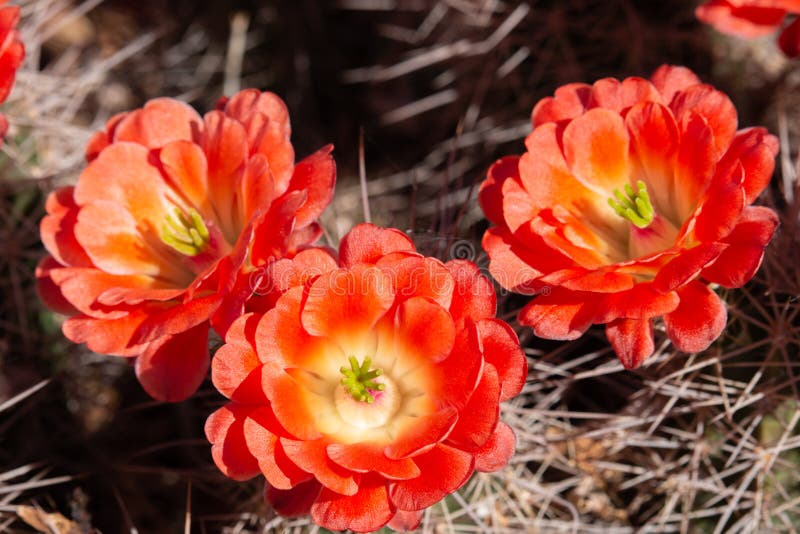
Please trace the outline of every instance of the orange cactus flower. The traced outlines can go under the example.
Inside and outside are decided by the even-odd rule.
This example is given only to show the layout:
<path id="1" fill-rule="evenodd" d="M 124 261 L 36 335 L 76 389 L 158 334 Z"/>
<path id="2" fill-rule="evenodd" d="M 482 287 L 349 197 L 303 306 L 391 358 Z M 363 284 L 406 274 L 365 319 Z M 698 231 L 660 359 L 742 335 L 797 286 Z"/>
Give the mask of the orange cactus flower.
<path id="1" fill-rule="evenodd" d="M 241 480 L 263 474 L 266 479 L 266 498 L 280 515 L 292 516 L 310 513 L 317 525 L 335 530 L 373 531 L 386 525 L 402 531 L 416 527 L 424 510 L 463 485 L 474 471 L 494 471 L 505 465 L 513 452 L 515 440 L 512 430 L 499 420 L 499 404 L 520 392 L 528 370 L 516 335 L 506 323 L 495 318 L 495 294 L 489 281 L 468 261 L 456 260 L 445 263 L 417 254 L 411 241 L 400 231 L 365 224 L 355 227 L 341 243 L 337 262 L 327 249 L 305 249 L 294 258 L 275 261 L 266 271 L 270 290 L 278 294 L 274 306 L 265 313 L 247 313 L 234 323 L 212 363 L 212 382 L 231 401 L 208 417 L 206 431 L 216 464 L 227 476 Z"/>
<path id="2" fill-rule="evenodd" d="M 141 109 L 111 118 L 105 131 L 95 134 L 86 150 L 89 163 L 74 186 L 57 190 L 49 196 L 40 234 L 49 254 L 37 268 L 39 295 L 54 309 L 71 316 L 62 324 L 65 336 L 100 353 L 136 358 L 136 373 L 145 390 L 157 400 L 180 401 L 195 392 L 209 367 L 208 334 L 210 324 L 223 335 L 232 321 L 242 313 L 244 302 L 251 294 L 250 272 L 315 240 L 321 231 L 315 220 L 330 201 L 336 174 L 330 146 L 324 148 L 295 165 L 287 108 L 275 94 L 245 89 L 202 117 L 186 104 L 170 99 L 155 99 Z"/>
<path id="3" fill-rule="evenodd" d="M 696 8 L 696 15 L 699 20 L 714 27 L 719 32 L 746 38 L 760 37 L 774 32 L 780 28 L 786 16 L 790 14 L 800 14 L 800 0 L 710 0 Z M 782 31 L 778 41 L 779 46 L 787 56 L 794 57 L 800 54 L 800 19 L 795 19 Z"/>
<path id="4" fill-rule="evenodd" d="M 688 353 L 703 350 L 720 335 L 726 322 L 726 308 L 708 284 L 739 288 L 755 274 L 778 221 L 773 210 L 749 206 L 769 182 L 778 148 L 777 139 L 761 128 L 737 130 L 736 111 L 728 98 L 683 67 L 661 66 L 651 78 L 604 79 L 592 84 L 565 85 L 536 105 L 531 116 L 534 128 L 525 141 L 526 154 L 501 159 L 491 167 L 478 195 L 482 208 L 495 227 L 488 229 L 482 243 L 490 258 L 490 272 L 504 288 L 526 294 L 539 294 L 519 312 L 519 322 L 532 327 L 538 336 L 553 339 L 577 339 L 593 324 L 606 324 L 607 336 L 624 366 L 634 369 L 654 351 L 653 320 L 662 316 L 667 334 L 677 348 Z"/>
<path id="5" fill-rule="evenodd" d="M 25 51 L 16 28 L 19 22 L 20 10 L 18 6 L 5 6 L 8 0 L 0 0 L 0 103 L 4 102 L 8 96 L 13 86 L 17 70 L 23 62 Z M 0 139 L 4 138 L 8 127 L 6 118 L 0 114 Z"/>

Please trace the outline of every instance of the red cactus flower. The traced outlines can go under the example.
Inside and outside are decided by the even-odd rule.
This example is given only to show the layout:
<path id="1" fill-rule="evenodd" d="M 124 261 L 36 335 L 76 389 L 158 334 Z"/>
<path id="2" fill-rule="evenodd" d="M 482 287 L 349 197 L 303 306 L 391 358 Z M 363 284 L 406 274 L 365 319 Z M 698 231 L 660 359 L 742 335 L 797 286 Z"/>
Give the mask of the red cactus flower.
<path id="1" fill-rule="evenodd" d="M 518 321 L 533 328 L 538 336 L 553 339 L 576 339 L 593 324 L 607 324 L 606 334 L 624 366 L 634 368 L 653 352 L 653 320 L 662 316 L 667 334 L 678 349 L 689 352 L 701 351 L 720 335 L 726 321 L 725 306 L 707 284 L 740 287 L 755 274 L 778 221 L 774 211 L 750 205 L 769 182 L 778 148 L 777 139 L 761 128 L 737 130 L 736 111 L 728 98 L 682 67 L 661 66 L 649 81 L 638 78 L 600 80 L 593 85 L 573 84 L 559 88 L 553 97 L 542 99 L 532 111 L 533 131 L 526 139 L 526 154 L 498 160 L 490 169 L 478 195 L 485 214 L 496 226 L 485 233 L 483 245 L 490 258 L 490 272 L 507 290 L 539 295 L 521 310 Z"/>
<path id="2" fill-rule="evenodd" d="M 4 102 L 8 96 L 13 86 L 17 70 L 23 62 L 25 51 L 16 28 L 20 17 L 20 10 L 18 6 L 5 6 L 8 0 L 0 0 L 0 15 L 0 103 Z M 6 118 L 0 114 L 0 139 L 4 138 L 8 127 Z"/>
<path id="3" fill-rule="evenodd" d="M 696 8 L 696 15 L 699 20 L 712 26 L 720 32 L 741 37 L 752 38 L 767 35 L 779 29 L 788 14 L 800 14 L 800 0 L 710 0 Z M 800 54 L 800 40 L 798 40 L 798 18 L 783 30 L 777 42 L 785 54 L 790 57 L 794 57 Z"/>
<path id="4" fill-rule="evenodd" d="M 423 510 L 463 485 L 474 471 L 494 471 L 505 465 L 513 452 L 515 438 L 510 428 L 498 420 L 498 404 L 519 393 L 526 377 L 526 362 L 515 334 L 507 324 L 494 318 L 495 298 L 490 282 L 469 261 L 455 260 L 444 264 L 416 253 L 413 245 L 403 233 L 366 224 L 355 227 L 342 241 L 337 262 L 326 249 L 309 249 L 273 264 L 266 275 L 278 297 L 269 312 L 245 314 L 234 323 L 212 363 L 212 381 L 230 402 L 210 416 L 205 426 L 215 462 L 227 476 L 242 480 L 262 473 L 266 479 L 266 498 L 281 515 L 292 516 L 310 513 L 314 521 L 325 528 L 371 531 L 386 525 L 403 531 L 417 526 Z"/>
<path id="5" fill-rule="evenodd" d="M 41 262 L 37 271 L 40 295 L 52 308 L 72 316 L 63 323 L 63 333 L 74 342 L 83 343 L 96 352 L 136 358 L 136 373 L 147 393 L 160 400 L 179 401 L 194 393 L 208 371 L 208 324 L 221 333 L 242 313 L 244 300 L 250 296 L 249 272 L 318 238 L 319 227 L 315 220 L 331 199 L 336 170 L 328 146 L 295 165 L 287 109 L 277 95 L 245 89 L 202 118 L 187 105 L 171 99 L 155 99 L 141 109 L 111 118 L 105 132 L 97 133 L 87 147 L 88 164 L 75 185 L 53 192 L 47 202 L 47 215 L 41 222 L 41 237 L 50 255 Z"/>

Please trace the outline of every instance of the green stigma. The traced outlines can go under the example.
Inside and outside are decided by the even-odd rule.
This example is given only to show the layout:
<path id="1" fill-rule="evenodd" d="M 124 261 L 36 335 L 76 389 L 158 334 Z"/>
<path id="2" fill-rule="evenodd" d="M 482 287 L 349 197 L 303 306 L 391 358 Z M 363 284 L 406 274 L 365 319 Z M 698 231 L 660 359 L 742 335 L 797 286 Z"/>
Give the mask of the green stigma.
<path id="1" fill-rule="evenodd" d="M 193 208 L 189 210 L 188 215 L 179 208 L 175 207 L 173 213 L 168 215 L 162 226 L 160 237 L 164 243 L 180 253 L 189 256 L 195 256 L 203 252 L 209 243 L 210 237 L 208 230 L 199 213 Z"/>
<path id="2" fill-rule="evenodd" d="M 614 198 L 609 198 L 608 203 L 615 212 L 621 217 L 629 221 L 639 228 L 643 229 L 650 225 L 654 218 L 655 213 L 653 208 L 644 181 L 637 181 L 637 191 L 635 192 L 629 183 L 625 185 L 626 198 L 618 189 L 614 190 Z"/>
<path id="3" fill-rule="evenodd" d="M 365 357 L 363 362 L 360 366 L 354 355 L 349 357 L 350 368 L 342 366 L 340 370 L 344 377 L 341 382 L 345 389 L 354 400 L 371 404 L 375 400 L 369 390 L 376 391 L 381 391 L 385 389 L 385 385 L 374 381 L 375 378 L 382 375 L 382 370 L 378 369 L 370 370 L 372 362 L 370 357 Z"/>

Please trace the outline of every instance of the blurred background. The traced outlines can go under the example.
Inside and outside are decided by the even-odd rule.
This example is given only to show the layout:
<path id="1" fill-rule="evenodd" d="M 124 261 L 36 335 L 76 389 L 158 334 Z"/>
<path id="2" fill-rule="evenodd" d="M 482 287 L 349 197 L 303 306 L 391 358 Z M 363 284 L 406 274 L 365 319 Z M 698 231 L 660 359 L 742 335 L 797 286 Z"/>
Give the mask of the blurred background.
<path id="1" fill-rule="evenodd" d="M 32 271 L 44 252 L 37 233 L 47 192 L 75 181 L 82 168 L 85 142 L 113 114 L 141 106 L 147 99 L 170 95 L 208 112 L 219 97 L 249 86 L 278 93 L 290 107 L 295 151 L 301 157 L 332 141 L 339 172 L 335 201 L 322 218 L 330 244 L 369 214 L 375 223 L 407 230 L 423 252 L 445 259 L 462 257 L 487 265 L 479 240 L 487 225 L 476 203 L 476 187 L 495 158 L 522 152 L 532 106 L 562 84 L 606 77 L 648 76 L 662 63 L 685 65 L 733 98 L 741 127 L 764 125 L 781 138 L 781 150 L 773 183 L 760 201 L 777 209 L 783 222 L 758 277 L 743 289 L 726 293 L 730 325 L 723 337 L 702 355 L 678 354 L 663 334 L 657 331 L 657 353 L 643 369 L 628 373 L 618 364 L 599 329 L 572 343 L 544 342 L 519 329 L 532 372 L 523 394 L 504 408 L 504 418 L 518 433 L 518 451 L 508 468 L 494 474 L 477 474 L 463 489 L 426 512 L 422 532 L 795 532 L 800 521 L 800 412 L 797 405 L 800 340 L 800 246 L 796 231 L 800 206 L 795 160 L 800 124 L 800 67 L 780 54 L 772 37 L 747 42 L 717 34 L 694 19 L 695 1 L 595 0 L 296 0 L 215 2 L 191 0 L 23 0 L 21 31 L 28 55 L 3 112 L 12 124 L 0 157 L 0 532 L 315 532 L 307 520 L 277 519 L 261 497 L 263 481 L 232 482 L 214 468 L 203 432 L 205 417 L 223 401 L 208 380 L 194 398 L 174 406 L 153 401 L 141 390 L 126 360 L 94 354 L 63 339 L 59 316 L 44 309 L 35 295 Z M 499 300 L 499 315 L 511 321 L 524 300 L 506 295 Z M 366 205 L 359 181 L 360 165 L 366 180 Z"/>

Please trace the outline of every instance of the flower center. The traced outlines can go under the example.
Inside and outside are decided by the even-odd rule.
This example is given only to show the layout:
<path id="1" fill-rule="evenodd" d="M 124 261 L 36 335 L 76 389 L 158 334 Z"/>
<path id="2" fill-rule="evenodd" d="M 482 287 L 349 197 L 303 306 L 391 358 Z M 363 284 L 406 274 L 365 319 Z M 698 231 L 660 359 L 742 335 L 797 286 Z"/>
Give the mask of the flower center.
<path id="1" fill-rule="evenodd" d="M 608 199 L 608 203 L 613 210 L 621 217 L 629 221 L 637 227 L 642 228 L 647 228 L 654 219 L 655 213 L 644 182 L 640 180 L 637 183 L 637 191 L 634 191 L 632 187 L 628 184 L 625 185 L 625 192 L 627 196 L 623 195 L 618 189 L 614 189 L 614 197 Z"/>
<path id="2" fill-rule="evenodd" d="M 334 394 L 334 402 L 336 410 L 343 421 L 353 428 L 360 429 L 374 429 L 385 425 L 399 409 L 402 396 L 398 387 L 392 379 L 383 375 L 380 369 L 370 370 L 371 358 L 366 357 L 361 365 L 352 355 L 349 359 L 350 368 L 342 367 L 341 371 L 344 376 Z"/>
<path id="3" fill-rule="evenodd" d="M 386 385 L 373 380 L 383 374 L 381 369 L 369 370 L 372 362 L 370 357 L 365 357 L 363 362 L 360 366 L 355 356 L 349 356 L 350 369 L 343 366 L 339 369 L 344 376 L 340 382 L 344 388 L 354 400 L 370 404 L 375 401 L 374 392 L 383 391 Z"/>
<path id="4" fill-rule="evenodd" d="M 162 226 L 160 237 L 164 243 L 181 254 L 192 257 L 201 254 L 207 247 L 210 240 L 210 234 L 200 214 L 193 208 L 189 210 L 188 215 L 179 208 L 175 206 L 173 214 L 169 214 Z"/>

